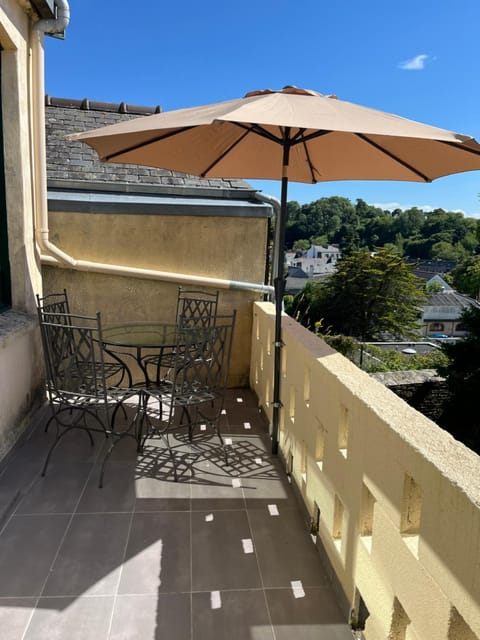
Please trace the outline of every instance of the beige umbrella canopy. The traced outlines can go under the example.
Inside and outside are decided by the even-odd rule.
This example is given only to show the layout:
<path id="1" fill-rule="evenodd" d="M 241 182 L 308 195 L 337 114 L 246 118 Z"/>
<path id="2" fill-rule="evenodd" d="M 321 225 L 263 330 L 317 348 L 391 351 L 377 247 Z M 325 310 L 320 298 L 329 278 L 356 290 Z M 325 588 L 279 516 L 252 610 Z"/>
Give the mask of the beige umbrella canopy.
<path id="1" fill-rule="evenodd" d="M 344 101 L 309 90 L 286 87 L 278 91 L 267 90 L 250 92 L 243 98 L 197 107 L 156 114 L 69 136 L 69 140 L 80 140 L 92 146 L 103 161 L 131 163 L 169 169 L 204 177 L 282 180 L 281 208 L 276 227 L 276 260 L 273 266 L 276 294 L 275 361 L 272 436 L 273 452 L 277 452 L 278 422 L 280 403 L 281 307 L 284 287 L 283 277 L 284 245 L 288 180 L 311 183 L 340 180 L 390 180 L 428 182 L 445 175 L 480 169 L 480 146 L 473 138 Z"/>

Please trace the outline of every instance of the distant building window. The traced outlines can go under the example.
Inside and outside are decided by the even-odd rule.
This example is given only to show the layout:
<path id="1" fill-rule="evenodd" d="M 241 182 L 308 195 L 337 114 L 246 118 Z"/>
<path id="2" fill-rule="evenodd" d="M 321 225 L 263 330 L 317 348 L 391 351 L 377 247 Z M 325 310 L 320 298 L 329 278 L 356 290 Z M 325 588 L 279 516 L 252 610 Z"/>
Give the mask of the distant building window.
<path id="1" fill-rule="evenodd" d="M 5 167 L 3 149 L 4 149 L 3 136 L 2 92 L 1 94 L 2 78 L 2 50 L 0 46 L 0 311 L 10 307 L 11 305 L 11 289 L 10 268 L 8 248 L 8 235 L 5 184 Z"/>
<path id="2" fill-rule="evenodd" d="M 444 324 L 439 322 L 435 322 L 437 323 L 431 323 L 430 328 L 433 331 L 444 331 Z"/>
<path id="3" fill-rule="evenodd" d="M 458 323 L 456 326 L 455 330 L 461 332 L 459 331 L 464 332 L 466 331 L 466 327 L 461 323 Z"/>

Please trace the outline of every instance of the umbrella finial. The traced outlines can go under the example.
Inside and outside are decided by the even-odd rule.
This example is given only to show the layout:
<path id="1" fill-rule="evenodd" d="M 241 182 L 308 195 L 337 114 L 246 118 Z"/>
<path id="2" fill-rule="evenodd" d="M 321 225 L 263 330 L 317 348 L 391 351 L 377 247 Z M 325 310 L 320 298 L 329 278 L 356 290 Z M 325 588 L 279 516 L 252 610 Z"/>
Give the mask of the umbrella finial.
<path id="1" fill-rule="evenodd" d="M 298 88 L 294 85 L 285 85 L 282 89 L 278 90 L 267 89 L 261 90 L 256 90 L 249 92 L 244 96 L 245 98 L 275 93 L 293 94 L 300 95 L 316 96 L 325 97 L 324 95 L 314 90 Z M 332 97 L 331 95 L 326 97 Z"/>

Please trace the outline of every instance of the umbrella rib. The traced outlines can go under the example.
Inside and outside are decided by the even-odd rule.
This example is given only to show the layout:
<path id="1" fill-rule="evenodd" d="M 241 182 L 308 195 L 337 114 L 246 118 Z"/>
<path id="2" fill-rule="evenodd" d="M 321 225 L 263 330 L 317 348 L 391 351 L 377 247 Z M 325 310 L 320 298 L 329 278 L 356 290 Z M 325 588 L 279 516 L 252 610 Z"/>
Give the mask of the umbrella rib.
<path id="1" fill-rule="evenodd" d="M 432 180 L 427 176 L 413 167 L 413 166 L 403 160 L 380 145 L 371 140 L 363 134 L 355 133 L 355 135 L 372 146 L 386 155 L 412 172 L 426 182 L 431 182 Z"/>
<path id="2" fill-rule="evenodd" d="M 300 143 L 310 142 L 308 141 L 334 132 L 331 130 L 318 130 L 302 137 L 297 139 L 295 136 L 292 140 L 292 146 Z M 303 129 L 298 132 L 300 133 L 306 130 Z"/>
<path id="3" fill-rule="evenodd" d="M 247 130 L 237 139 L 221 154 L 203 171 L 199 175 L 204 178 L 218 163 L 222 161 L 225 156 L 226 156 L 248 135 L 249 131 Z"/>
<path id="4" fill-rule="evenodd" d="M 262 137 L 266 138 L 275 143 L 283 146 L 284 141 L 283 138 L 276 136 L 260 126 L 256 124 L 248 125 L 238 122 L 233 122 L 231 123 L 243 129 L 248 133 L 253 133 Z"/>
<path id="5" fill-rule="evenodd" d="M 194 128 L 194 125 L 192 125 L 171 131 L 163 135 L 160 135 L 154 138 L 131 146 L 107 155 L 102 159 L 106 161 L 110 161 L 115 158 L 126 153 L 147 147 L 150 145 L 173 136 L 181 134 Z"/>
<path id="6" fill-rule="evenodd" d="M 315 175 L 315 169 L 311 161 L 311 160 L 307 144 L 304 141 L 303 145 L 306 158 L 308 166 L 310 171 L 311 177 L 311 181 L 314 185 L 317 181 Z"/>
<path id="7" fill-rule="evenodd" d="M 454 147 L 459 149 L 462 151 L 471 153 L 478 156 L 480 153 L 477 149 L 473 149 L 467 146 L 464 146 L 464 144 L 458 144 L 454 142 L 450 141 L 439 141 L 446 145 Z"/>

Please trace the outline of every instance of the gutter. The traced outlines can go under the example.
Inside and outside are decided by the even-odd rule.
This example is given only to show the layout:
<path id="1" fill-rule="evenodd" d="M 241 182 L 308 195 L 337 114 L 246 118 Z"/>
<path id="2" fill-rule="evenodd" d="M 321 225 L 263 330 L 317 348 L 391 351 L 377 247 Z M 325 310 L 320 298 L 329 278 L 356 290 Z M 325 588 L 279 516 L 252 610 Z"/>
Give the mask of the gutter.
<path id="1" fill-rule="evenodd" d="M 44 91 L 44 61 L 43 34 L 63 32 L 69 23 L 70 13 L 67 0 L 54 0 L 57 11 L 57 19 L 53 20 L 48 19 L 38 21 L 33 27 L 32 40 L 33 88 L 33 148 L 35 183 L 34 209 L 35 213 L 35 236 L 42 263 L 62 268 L 72 268 L 76 270 L 121 276 L 181 283 L 193 283 L 199 285 L 228 289 L 257 291 L 270 296 L 273 292 L 273 287 L 267 284 L 246 282 L 214 278 L 182 273 L 143 269 L 122 265 L 109 264 L 76 259 L 51 242 L 49 236 L 46 158 Z"/>
<path id="2" fill-rule="evenodd" d="M 281 205 L 280 201 L 276 198 L 270 195 L 264 194 L 261 192 L 256 192 L 254 195 L 257 200 L 264 203 L 270 204 L 274 210 L 276 223 L 279 220 Z M 269 269 L 268 258 L 268 247 L 267 249 L 267 256 L 266 273 L 270 272 L 269 282 L 271 290 L 270 293 L 274 295 L 274 290 L 273 283 L 278 274 L 273 273 L 273 270 Z M 277 255 L 279 248 L 278 238 L 276 238 L 273 244 L 273 248 L 272 265 L 277 265 L 276 255 Z M 279 226 L 276 224 L 276 230 Z"/>

